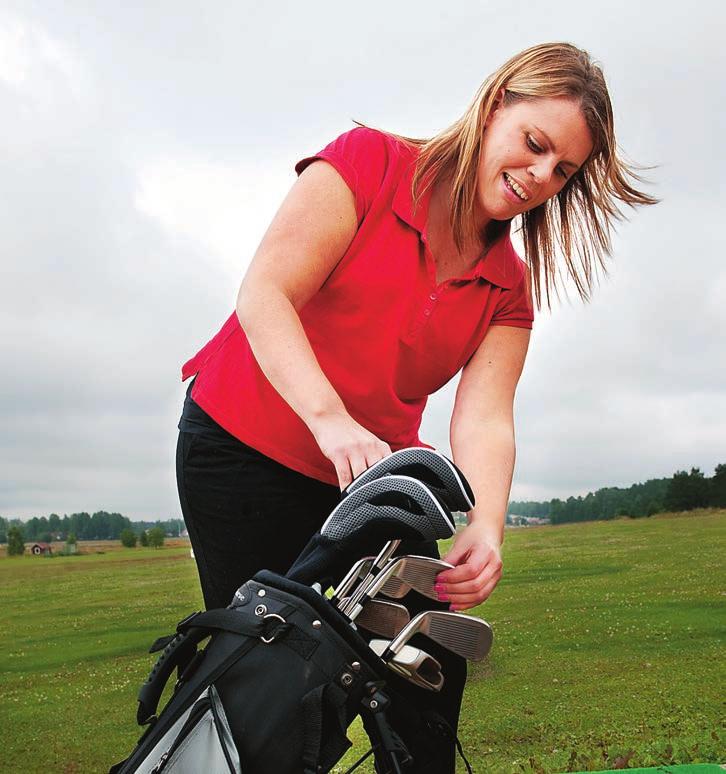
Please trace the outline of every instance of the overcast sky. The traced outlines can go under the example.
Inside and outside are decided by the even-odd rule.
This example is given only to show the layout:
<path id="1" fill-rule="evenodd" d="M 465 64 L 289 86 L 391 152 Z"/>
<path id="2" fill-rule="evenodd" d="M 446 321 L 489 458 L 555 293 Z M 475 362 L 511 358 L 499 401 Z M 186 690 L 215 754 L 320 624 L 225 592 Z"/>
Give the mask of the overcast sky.
<path id="1" fill-rule="evenodd" d="M 517 397 L 518 456 L 513 498 L 543 499 L 670 475 L 676 470 L 698 465 L 710 476 L 716 463 L 726 462 L 726 257 L 723 221 L 725 209 L 724 6 L 719 2 L 459 2 L 221 2 L 4 2 L 0 11 L 0 211 L 2 360 L 4 373 L 0 386 L 0 515 L 8 517 L 107 509 L 141 519 L 179 516 L 173 466 L 176 426 L 184 389 L 179 380 L 180 364 L 210 337 L 232 309 L 239 281 L 271 216 L 294 179 L 293 164 L 352 126 L 352 118 L 403 134 L 427 137 L 460 116 L 481 81 L 513 53 L 535 43 L 565 39 L 585 48 L 603 64 L 614 104 L 620 146 L 631 159 L 656 168 L 647 173 L 662 204 L 639 212 L 619 227 L 609 276 L 586 307 L 574 298 L 536 319 L 531 349 Z M 421 437 L 445 449 L 453 383 L 430 401 Z"/>

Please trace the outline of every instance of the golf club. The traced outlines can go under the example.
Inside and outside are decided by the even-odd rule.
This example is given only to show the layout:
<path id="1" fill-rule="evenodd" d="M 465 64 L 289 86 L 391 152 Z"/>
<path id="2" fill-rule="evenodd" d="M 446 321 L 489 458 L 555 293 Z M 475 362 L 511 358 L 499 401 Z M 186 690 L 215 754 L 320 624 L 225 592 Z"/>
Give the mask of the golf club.
<path id="1" fill-rule="evenodd" d="M 410 620 L 410 614 L 406 607 L 400 604 L 383 600 L 374 599 L 369 601 L 362 610 L 356 620 L 356 624 L 370 632 L 390 640 L 394 638 Z"/>
<path id="2" fill-rule="evenodd" d="M 422 649 L 406 645 L 390 659 L 385 660 L 388 667 L 412 683 L 428 690 L 440 691 L 444 683 L 444 677 L 441 671 L 441 664 Z M 372 650 L 379 656 L 386 652 L 390 643 L 387 639 L 372 639 L 369 644 Z"/>
<path id="3" fill-rule="evenodd" d="M 364 588 L 358 587 L 351 597 L 350 601 L 342 611 L 353 622 L 359 614 L 366 601 L 377 595 L 390 578 L 395 577 L 426 597 L 437 600 L 438 595 L 434 588 L 437 575 L 445 569 L 452 569 L 452 565 L 445 562 L 427 557 L 409 556 L 401 556 L 391 560 L 377 576 Z"/>
<path id="4" fill-rule="evenodd" d="M 400 599 L 406 596 L 412 587 L 399 577 L 391 577 L 383 586 L 378 593 L 383 595 L 392 599 Z M 422 562 L 428 563 L 431 568 L 431 572 L 439 573 L 452 568 L 452 565 L 443 560 L 431 557 L 412 555 L 406 555 L 409 560 L 422 560 Z M 438 598 L 432 588 L 430 593 L 424 595 L 434 599 Z M 435 563 L 437 569 L 435 569 L 431 563 Z"/>
<path id="5" fill-rule="evenodd" d="M 420 633 L 426 636 L 455 653 L 469 660 L 482 660 L 490 650 L 493 638 L 492 630 L 488 623 L 478 618 L 453 612 L 430 610 L 418 614 L 409 622 L 391 642 L 387 649 L 380 655 L 384 660 L 388 660 L 405 645 L 415 634 Z"/>
<path id="6" fill-rule="evenodd" d="M 351 588 L 358 580 L 366 575 L 373 562 L 373 557 L 365 557 L 356 561 L 335 589 L 329 601 L 336 607 L 340 607 L 341 599 L 347 595 Z"/>

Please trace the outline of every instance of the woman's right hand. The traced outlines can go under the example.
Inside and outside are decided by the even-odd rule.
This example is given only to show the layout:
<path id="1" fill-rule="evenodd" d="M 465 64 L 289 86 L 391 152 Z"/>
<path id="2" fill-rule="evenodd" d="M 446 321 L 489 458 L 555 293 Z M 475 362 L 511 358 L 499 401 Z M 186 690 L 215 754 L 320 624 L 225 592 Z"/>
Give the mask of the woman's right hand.
<path id="1" fill-rule="evenodd" d="M 341 491 L 354 479 L 377 461 L 391 454 L 390 446 L 371 433 L 346 413 L 334 413 L 322 416 L 310 423 L 310 429 L 322 452 L 335 466 Z"/>

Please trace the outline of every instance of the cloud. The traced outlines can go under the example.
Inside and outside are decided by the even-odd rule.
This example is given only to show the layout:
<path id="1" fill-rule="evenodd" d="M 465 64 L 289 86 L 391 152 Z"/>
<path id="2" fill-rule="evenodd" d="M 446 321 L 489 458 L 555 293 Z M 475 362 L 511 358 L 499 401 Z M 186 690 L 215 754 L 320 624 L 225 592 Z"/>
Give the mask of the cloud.
<path id="1" fill-rule="evenodd" d="M 0 219 L 2 359 L 0 460 L 5 476 L 0 491 L 0 513 L 6 516 L 107 508 L 138 518 L 178 515 L 173 466 L 176 423 L 184 390 L 179 381 L 179 365 L 211 336 L 232 309 L 239 281 L 272 215 L 294 180 L 293 165 L 360 119 L 379 127 L 416 135 L 435 133 L 460 115 L 484 75 L 521 47 L 547 39 L 574 39 L 605 63 L 623 148 L 641 163 L 659 165 L 647 174 L 664 203 L 637 214 L 618 230 L 611 275 L 587 307 L 574 300 L 538 317 L 517 401 L 518 457 L 514 496 L 564 496 L 611 483 L 626 484 L 696 464 L 707 471 L 723 460 L 725 363 L 722 352 L 726 286 L 720 181 L 726 172 L 721 145 L 726 119 L 717 102 L 724 56 L 719 37 L 724 10 L 713 2 L 682 9 L 620 2 L 594 17 L 573 2 L 539 10 L 523 2 L 465 5 L 443 14 L 435 3 L 368 5 L 366 14 L 350 16 L 332 3 L 311 22 L 309 7 L 291 3 L 227 7 L 214 13 L 165 1 L 145 6 L 114 6 L 101 16 L 77 2 L 0 14 L 0 107 L 3 117 L 0 177 L 5 194 Z M 431 400 L 422 436 L 445 448 L 454 382 Z"/>

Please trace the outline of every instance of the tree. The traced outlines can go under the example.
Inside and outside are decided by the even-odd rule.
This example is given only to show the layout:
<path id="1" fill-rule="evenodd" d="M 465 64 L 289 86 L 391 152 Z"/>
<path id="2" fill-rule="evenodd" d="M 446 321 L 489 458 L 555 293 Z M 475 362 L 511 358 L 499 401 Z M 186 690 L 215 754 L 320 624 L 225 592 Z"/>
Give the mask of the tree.
<path id="1" fill-rule="evenodd" d="M 146 547 L 149 545 L 148 534 L 146 530 L 142 530 L 139 537 L 139 542 L 141 546 Z"/>
<path id="2" fill-rule="evenodd" d="M 677 471 L 672 478 L 669 483 L 665 498 L 665 508 L 670 511 L 684 511 L 702 507 L 707 503 L 708 483 L 699 468 L 692 468 L 690 472 L 682 471 Z"/>
<path id="3" fill-rule="evenodd" d="M 720 464 L 716 466 L 714 476 L 710 479 L 709 504 L 715 507 L 726 507 L 726 464 Z"/>
<path id="4" fill-rule="evenodd" d="M 53 513 L 48 517 L 48 525 L 49 529 L 52 533 L 56 534 L 62 531 L 62 527 L 60 518 L 57 514 Z"/>
<path id="5" fill-rule="evenodd" d="M 158 526 L 154 527 L 148 531 L 148 542 L 150 547 L 158 548 L 164 545 L 165 534 L 163 528 Z"/>
<path id="6" fill-rule="evenodd" d="M 650 517 L 651 516 L 659 512 L 660 508 L 657 502 L 651 500 L 648 504 L 646 508 L 646 516 Z"/>
<path id="7" fill-rule="evenodd" d="M 120 539 L 123 546 L 128 548 L 132 548 L 136 546 L 137 540 L 137 536 L 130 528 L 126 528 L 121 531 L 120 535 Z"/>
<path id="8" fill-rule="evenodd" d="M 14 526 L 9 528 L 8 533 L 8 541 L 7 552 L 8 556 L 15 555 L 23 555 L 25 548 L 23 534 L 19 527 Z"/>
<path id="9" fill-rule="evenodd" d="M 70 545 L 74 545 L 77 543 L 77 539 L 75 533 L 71 532 L 67 535 L 66 543 Z"/>

